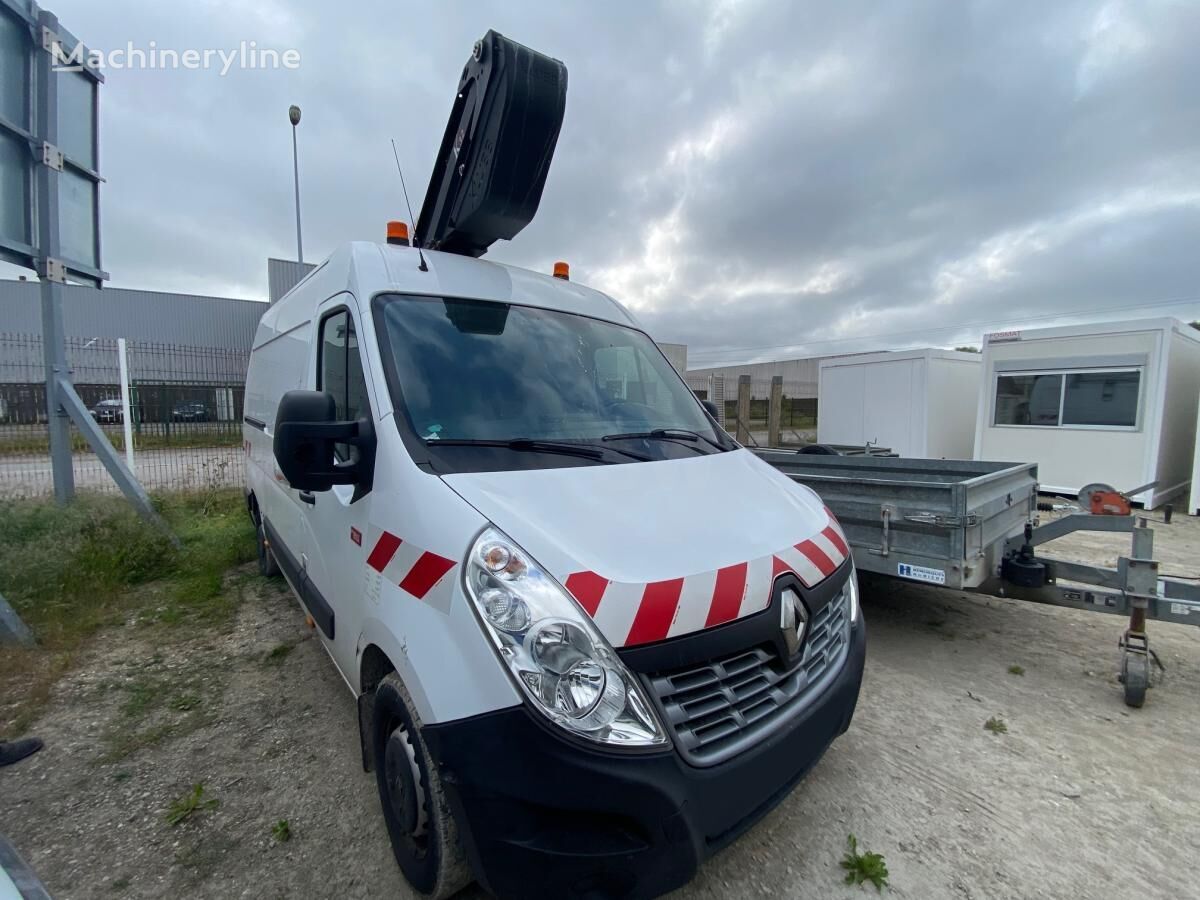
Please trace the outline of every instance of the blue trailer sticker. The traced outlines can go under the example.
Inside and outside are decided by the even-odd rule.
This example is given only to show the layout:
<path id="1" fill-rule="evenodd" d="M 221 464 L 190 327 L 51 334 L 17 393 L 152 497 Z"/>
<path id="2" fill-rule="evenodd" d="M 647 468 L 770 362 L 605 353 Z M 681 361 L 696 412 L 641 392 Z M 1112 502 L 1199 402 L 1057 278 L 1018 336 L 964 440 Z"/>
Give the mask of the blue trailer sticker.
<path id="1" fill-rule="evenodd" d="M 933 584 L 944 585 L 946 578 L 945 571 L 937 569 L 899 563 L 897 569 L 899 577 Z"/>

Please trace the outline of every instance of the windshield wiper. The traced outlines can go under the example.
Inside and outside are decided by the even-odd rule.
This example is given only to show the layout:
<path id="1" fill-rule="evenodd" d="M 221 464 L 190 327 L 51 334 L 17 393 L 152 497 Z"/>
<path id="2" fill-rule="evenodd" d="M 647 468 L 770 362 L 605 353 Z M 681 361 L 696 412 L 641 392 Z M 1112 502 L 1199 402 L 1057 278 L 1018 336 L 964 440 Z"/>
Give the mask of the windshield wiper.
<path id="1" fill-rule="evenodd" d="M 694 442 L 703 441 L 723 452 L 728 449 L 718 442 L 702 434 L 688 429 L 676 428 L 660 428 L 645 432 L 623 433 L 603 436 L 602 441 L 608 441 L 632 439 L 686 441 Z"/>
<path id="2" fill-rule="evenodd" d="M 603 461 L 606 451 L 620 454 L 641 461 L 651 461 L 650 457 L 637 453 L 616 448 L 601 447 L 550 440 L 539 440 L 524 438 L 515 438 L 506 440 L 488 439 L 446 439 L 426 440 L 426 446 L 471 446 L 504 448 L 522 452 L 551 453 Z"/>

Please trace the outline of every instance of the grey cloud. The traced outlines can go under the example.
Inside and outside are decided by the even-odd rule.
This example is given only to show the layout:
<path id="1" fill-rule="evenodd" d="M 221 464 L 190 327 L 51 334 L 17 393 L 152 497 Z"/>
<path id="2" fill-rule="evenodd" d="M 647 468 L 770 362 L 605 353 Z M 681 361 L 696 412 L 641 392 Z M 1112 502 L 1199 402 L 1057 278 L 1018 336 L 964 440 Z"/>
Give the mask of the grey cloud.
<path id="1" fill-rule="evenodd" d="M 547 271 L 553 259 L 570 259 L 578 279 L 618 292 L 660 339 L 688 341 L 694 359 L 732 361 L 775 354 L 758 348 L 785 345 L 821 351 L 977 340 L 984 323 L 1200 295 L 1193 258 L 1200 232 L 1200 109 L 1192 95 L 1200 79 L 1200 6 L 1181 3 L 850 3 L 480 4 L 418 8 L 378 0 L 333 8 L 326 2 L 206 3 L 182 6 L 131 0 L 106 4 L 61 0 L 54 7 L 66 24 L 95 47 L 156 40 L 162 46 L 232 46 L 244 39 L 302 50 L 298 73 L 112 72 L 104 91 L 103 145 L 106 265 L 118 285 L 252 296 L 265 293 L 264 257 L 293 252 L 288 104 L 299 103 L 306 250 L 315 259 L 345 240 L 378 238 L 386 219 L 405 215 L 388 139 L 397 138 L 414 204 L 419 207 L 458 76 L 473 40 L 490 26 L 566 61 L 571 73 L 567 117 L 539 216 L 515 242 L 494 248 L 492 258 Z M 1185 317 L 1200 312 L 1199 303 L 1164 310 Z"/>

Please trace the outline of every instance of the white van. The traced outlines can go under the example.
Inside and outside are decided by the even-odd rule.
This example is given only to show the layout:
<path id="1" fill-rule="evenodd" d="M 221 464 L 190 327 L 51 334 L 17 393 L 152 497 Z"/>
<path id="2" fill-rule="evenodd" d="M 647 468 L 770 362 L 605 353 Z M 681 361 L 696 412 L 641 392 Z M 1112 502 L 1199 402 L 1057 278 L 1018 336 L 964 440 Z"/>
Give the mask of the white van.
<path id="1" fill-rule="evenodd" d="M 382 810 L 398 864 L 417 892 L 443 898 L 475 878 L 496 896 L 655 896 L 686 883 L 703 860 L 742 833 L 781 800 L 851 722 L 864 667 L 865 637 L 848 545 L 836 521 L 813 492 L 774 470 L 724 434 L 631 315 L 614 299 L 569 281 L 456 254 L 358 242 L 341 249 L 264 315 L 251 354 L 245 402 L 246 491 L 264 573 L 283 572 L 358 704 L 364 767 L 376 773 Z"/>

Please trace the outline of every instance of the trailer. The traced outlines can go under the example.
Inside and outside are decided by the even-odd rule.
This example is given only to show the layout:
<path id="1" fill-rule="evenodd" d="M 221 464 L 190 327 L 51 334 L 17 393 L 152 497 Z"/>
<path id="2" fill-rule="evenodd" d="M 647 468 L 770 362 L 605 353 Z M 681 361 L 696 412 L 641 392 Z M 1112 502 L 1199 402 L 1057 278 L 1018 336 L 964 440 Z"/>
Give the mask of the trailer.
<path id="1" fill-rule="evenodd" d="M 1145 517 L 1133 515 L 1126 503 L 1121 508 L 1125 514 L 1094 514 L 1090 504 L 1043 524 L 1039 519 L 1037 464 L 934 460 L 866 456 L 854 457 L 812 455 L 786 450 L 754 450 L 758 456 L 790 478 L 815 490 L 839 519 L 859 571 L 946 588 L 984 593 L 1127 617 L 1129 623 L 1119 642 L 1121 679 L 1127 705 L 1140 708 L 1161 664 L 1150 645 L 1146 624 L 1150 619 L 1200 626 L 1200 585 L 1160 576 L 1153 554 L 1153 531 Z M 1110 569 L 1037 554 L 1037 548 L 1079 530 L 1131 534 L 1131 552 Z"/>

